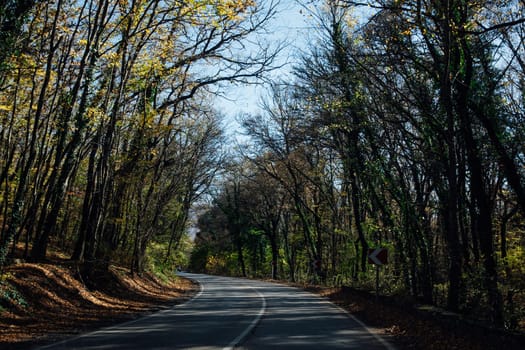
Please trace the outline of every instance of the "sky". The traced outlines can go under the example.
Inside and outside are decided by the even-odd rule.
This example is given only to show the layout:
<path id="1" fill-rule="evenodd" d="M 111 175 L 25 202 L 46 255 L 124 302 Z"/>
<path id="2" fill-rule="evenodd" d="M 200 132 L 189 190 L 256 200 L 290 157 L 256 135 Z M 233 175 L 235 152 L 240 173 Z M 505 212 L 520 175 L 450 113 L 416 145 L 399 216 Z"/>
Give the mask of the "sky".
<path id="1" fill-rule="evenodd" d="M 283 78 L 290 73 L 293 63 L 293 59 L 299 49 L 306 47 L 307 27 L 304 12 L 299 4 L 294 0 L 281 0 L 277 8 L 278 12 L 270 24 L 271 31 L 266 39 L 274 42 L 285 41 L 289 43 L 280 54 L 279 63 L 288 63 L 271 75 L 277 78 Z M 240 127 L 236 120 L 238 115 L 247 113 L 256 114 L 260 111 L 260 102 L 261 96 L 267 95 L 267 87 L 259 85 L 244 85 L 240 86 L 230 86 L 224 93 L 224 97 L 218 97 L 217 106 L 219 110 L 225 117 L 224 122 L 227 134 L 234 139 L 243 138 L 240 134 Z"/>
<path id="2" fill-rule="evenodd" d="M 266 39 L 274 42 L 286 40 L 290 44 L 285 47 L 281 54 L 279 59 L 281 63 L 289 62 L 273 74 L 277 78 L 282 78 L 289 74 L 292 68 L 294 61 L 294 57 L 298 51 L 305 48 L 307 44 L 308 31 L 306 19 L 304 12 L 296 0 L 279 0 L 278 12 L 275 17 L 271 22 L 269 26 L 272 30 Z M 262 96 L 267 96 L 267 87 L 259 85 L 240 85 L 236 86 L 229 85 L 223 93 L 223 97 L 217 96 L 216 107 L 225 118 L 224 122 L 226 135 L 228 139 L 232 141 L 231 146 L 235 143 L 242 143 L 247 139 L 242 134 L 241 127 L 235 119 L 242 114 L 256 114 L 260 112 L 260 100 Z M 198 230 L 194 225 L 189 227 L 189 235 L 193 239 Z M 196 218 L 197 212 L 191 213 L 193 222 Z"/>

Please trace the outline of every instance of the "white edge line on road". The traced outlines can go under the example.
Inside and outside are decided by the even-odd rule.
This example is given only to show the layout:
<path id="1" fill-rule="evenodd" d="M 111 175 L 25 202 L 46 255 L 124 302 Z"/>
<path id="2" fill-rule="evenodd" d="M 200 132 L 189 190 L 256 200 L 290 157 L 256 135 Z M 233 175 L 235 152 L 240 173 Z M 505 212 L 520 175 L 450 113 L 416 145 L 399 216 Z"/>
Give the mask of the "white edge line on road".
<path id="1" fill-rule="evenodd" d="M 388 350 L 398 350 L 393 345 L 374 331 L 367 326 L 366 324 L 356 317 L 340 306 L 333 303 L 325 298 L 322 298 L 324 302 L 330 304 L 334 307 L 338 309 L 358 324 L 365 329 Z"/>
<path id="2" fill-rule="evenodd" d="M 181 277 L 189 279 L 189 280 L 193 281 L 199 285 L 199 292 L 194 296 L 188 300 L 183 303 L 175 305 L 173 308 L 181 307 L 191 303 L 195 300 L 199 298 L 203 293 L 205 289 L 204 285 L 202 283 L 195 279 L 189 277 L 185 275 L 178 275 Z"/>
<path id="3" fill-rule="evenodd" d="M 62 345 L 72 341 L 100 333 L 103 333 L 110 330 L 126 326 L 137 322 L 143 320 L 153 317 L 160 314 L 165 313 L 177 308 L 187 305 L 191 303 L 202 295 L 205 289 L 204 285 L 198 281 L 194 279 L 190 278 L 186 276 L 180 276 L 186 278 L 187 278 L 199 284 L 199 292 L 194 296 L 188 300 L 183 303 L 175 305 L 169 309 L 163 310 L 159 310 L 151 314 L 111 326 L 105 327 L 101 329 L 86 333 L 74 336 L 70 338 L 65 339 L 61 341 L 42 346 L 36 348 L 36 350 L 42 350 L 53 347 Z"/>
<path id="4" fill-rule="evenodd" d="M 265 298 L 256 288 L 250 287 L 255 291 L 262 300 L 262 304 L 261 308 L 259 312 L 255 318 L 245 330 L 237 337 L 232 341 L 231 340 L 230 344 L 226 347 L 221 350 L 233 350 L 237 346 L 241 344 L 246 338 L 251 331 L 257 326 L 260 321 L 266 310 L 267 303 Z"/>
<path id="5" fill-rule="evenodd" d="M 388 350 L 396 350 L 398 349 L 388 341 L 382 337 L 373 330 L 369 328 L 366 324 L 346 310 L 340 306 L 330 301 L 329 299 L 307 291 L 303 289 L 277 282 L 266 282 L 269 283 L 273 283 L 273 284 L 291 288 L 296 289 L 320 299 L 324 303 L 330 304 L 333 307 L 337 309 L 351 319 L 357 323 L 362 327 L 369 333 L 377 340 Z"/>

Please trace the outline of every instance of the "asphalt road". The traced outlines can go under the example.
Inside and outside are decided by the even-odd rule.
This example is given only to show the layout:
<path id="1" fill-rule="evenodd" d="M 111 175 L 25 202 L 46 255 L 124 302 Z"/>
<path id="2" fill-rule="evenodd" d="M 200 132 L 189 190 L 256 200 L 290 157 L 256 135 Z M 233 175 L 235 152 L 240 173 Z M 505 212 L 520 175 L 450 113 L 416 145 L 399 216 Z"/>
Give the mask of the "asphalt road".
<path id="1" fill-rule="evenodd" d="M 384 349 L 394 349 L 391 345 L 369 330 L 359 321 L 325 300 L 302 290 L 277 284 L 241 279 L 191 274 L 182 274 L 199 282 L 201 286 L 201 292 L 187 303 L 135 320 L 70 339 L 59 343 L 39 348 L 40 350 L 75 349 L 93 350 L 112 349 L 220 349 L 225 350 L 237 347 L 243 349 L 359 349 L 367 350 Z"/>

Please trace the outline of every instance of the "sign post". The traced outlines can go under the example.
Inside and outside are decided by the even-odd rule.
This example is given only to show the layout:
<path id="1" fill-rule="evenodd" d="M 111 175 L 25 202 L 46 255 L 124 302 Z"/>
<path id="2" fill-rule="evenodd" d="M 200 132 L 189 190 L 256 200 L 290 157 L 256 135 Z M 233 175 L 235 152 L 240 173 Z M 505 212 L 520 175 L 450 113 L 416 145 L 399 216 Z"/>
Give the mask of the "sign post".
<path id="1" fill-rule="evenodd" d="M 388 260 L 388 249 L 384 248 L 379 247 L 381 248 L 369 249 L 368 252 L 368 261 L 370 264 L 374 264 L 376 267 L 376 299 L 378 298 L 379 294 L 379 270 L 380 266 L 387 264 Z"/>
<path id="2" fill-rule="evenodd" d="M 376 286 L 375 284 L 376 292 L 376 302 L 378 301 L 379 295 L 379 265 L 376 264 Z"/>

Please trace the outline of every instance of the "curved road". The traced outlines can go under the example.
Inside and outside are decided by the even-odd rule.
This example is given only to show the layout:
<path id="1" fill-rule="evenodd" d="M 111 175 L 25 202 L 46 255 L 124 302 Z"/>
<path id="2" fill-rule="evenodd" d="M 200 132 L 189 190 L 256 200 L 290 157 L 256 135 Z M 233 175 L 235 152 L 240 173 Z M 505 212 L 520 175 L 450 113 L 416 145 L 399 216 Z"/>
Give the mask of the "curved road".
<path id="1" fill-rule="evenodd" d="M 112 349 L 217 349 L 228 350 L 237 347 L 244 349 L 360 349 L 366 350 L 385 349 L 394 349 L 389 343 L 371 332 L 359 321 L 332 304 L 314 295 L 295 288 L 277 284 L 241 279 L 191 274 L 180 274 L 200 282 L 201 290 L 193 299 L 188 302 L 160 312 L 112 327 L 106 328 L 58 343 L 38 348 L 42 350 L 73 349 L 93 350 Z"/>

